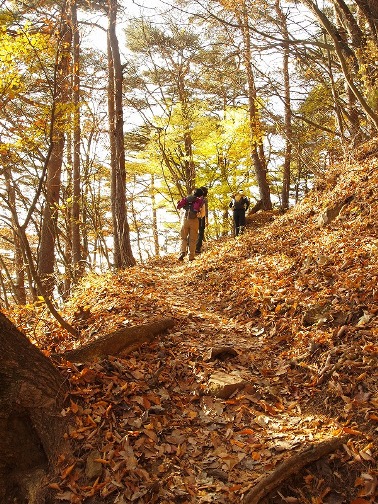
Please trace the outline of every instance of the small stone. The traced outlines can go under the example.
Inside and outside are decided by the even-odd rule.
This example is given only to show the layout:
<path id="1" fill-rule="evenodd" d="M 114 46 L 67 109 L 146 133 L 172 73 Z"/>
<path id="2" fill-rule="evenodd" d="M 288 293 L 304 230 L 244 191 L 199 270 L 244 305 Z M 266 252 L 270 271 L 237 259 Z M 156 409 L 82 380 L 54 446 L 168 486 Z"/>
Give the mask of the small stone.
<path id="1" fill-rule="evenodd" d="M 219 398 L 226 399 L 228 398 L 236 391 L 243 388 L 247 382 L 239 376 L 227 374 L 222 372 L 215 372 L 210 378 L 208 384 L 208 390 L 211 395 Z"/>
<path id="2" fill-rule="evenodd" d="M 96 450 L 90 453 L 87 458 L 86 464 L 85 471 L 86 476 L 91 480 L 101 476 L 102 472 L 102 464 L 100 463 L 95 460 L 101 458 L 101 454 Z"/>

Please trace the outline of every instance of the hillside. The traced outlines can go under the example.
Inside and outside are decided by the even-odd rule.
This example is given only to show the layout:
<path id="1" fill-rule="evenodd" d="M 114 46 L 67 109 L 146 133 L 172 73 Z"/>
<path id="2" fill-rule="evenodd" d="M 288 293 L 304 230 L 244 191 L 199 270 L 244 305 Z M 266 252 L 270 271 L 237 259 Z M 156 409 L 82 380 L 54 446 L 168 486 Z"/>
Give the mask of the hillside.
<path id="1" fill-rule="evenodd" d="M 302 203 L 284 215 L 260 212 L 251 217 L 245 236 L 207 244 L 205 252 L 192 263 L 180 263 L 172 255 L 115 275 L 89 276 L 64 309 L 66 317 L 82 331 L 80 344 L 121 327 L 137 325 L 165 317 L 174 318 L 174 328 L 130 354 L 113 356 L 93 363 L 63 363 L 60 368 L 70 382 L 72 399 L 65 412 L 71 419 L 68 435 L 75 449 L 76 463 L 67 467 L 63 460 L 61 476 L 50 484 L 57 502 L 84 503 L 252 503 L 364 504 L 378 502 L 377 465 L 378 392 L 377 388 L 378 240 L 378 161 L 372 143 L 352 161 L 335 166 L 324 181 L 320 179 Z M 41 328 L 45 336 L 37 336 L 37 344 L 47 352 L 58 353 L 77 345 L 50 321 Z M 215 387 L 220 371 L 239 381 L 232 390 Z M 254 498 L 253 491 L 260 480 L 272 491 L 264 497 L 265 489 Z"/>

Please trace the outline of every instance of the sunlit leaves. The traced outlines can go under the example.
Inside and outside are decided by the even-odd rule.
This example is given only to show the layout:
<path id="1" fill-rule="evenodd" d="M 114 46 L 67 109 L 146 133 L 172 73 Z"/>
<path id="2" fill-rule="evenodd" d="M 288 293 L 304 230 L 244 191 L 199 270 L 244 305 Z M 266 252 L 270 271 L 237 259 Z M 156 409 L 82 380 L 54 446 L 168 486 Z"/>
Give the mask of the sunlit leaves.
<path id="1" fill-rule="evenodd" d="M 4 26 L 0 31 L 0 68 L 1 72 L 0 87 L 0 94 L 5 102 L 14 98 L 25 90 L 30 82 L 30 75 L 33 75 L 35 70 L 39 72 L 43 69 L 41 65 L 41 54 L 46 53 L 51 53 L 51 46 L 47 37 L 41 33 L 29 32 L 27 25 L 15 33 L 9 34 Z"/>

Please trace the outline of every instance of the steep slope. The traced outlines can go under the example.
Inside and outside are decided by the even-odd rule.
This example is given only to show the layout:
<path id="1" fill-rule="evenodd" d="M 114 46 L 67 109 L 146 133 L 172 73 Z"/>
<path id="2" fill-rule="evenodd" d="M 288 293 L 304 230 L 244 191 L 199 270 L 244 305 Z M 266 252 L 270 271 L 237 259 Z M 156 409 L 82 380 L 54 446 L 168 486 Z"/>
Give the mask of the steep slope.
<path id="1" fill-rule="evenodd" d="M 47 351 L 58 352 L 115 329 L 169 316 L 175 319 L 175 327 L 166 335 L 128 355 L 113 356 L 95 363 L 63 363 L 61 367 L 71 385 L 71 401 L 64 414 L 71 416 L 70 438 L 77 452 L 76 465 L 62 468 L 61 478 L 51 485 L 57 501 L 125 503 L 233 503 L 237 502 L 359 504 L 378 502 L 376 448 L 378 420 L 377 360 L 378 266 L 378 163 L 373 142 L 359 153 L 360 159 L 336 166 L 299 205 L 284 215 L 258 213 L 252 217 L 245 236 L 207 244 L 206 251 L 192 263 L 178 263 L 173 255 L 118 274 L 88 277 L 65 308 L 67 317 L 81 329 L 81 342 L 73 342 L 50 321 L 48 340 L 40 336 L 38 344 Z M 220 372 L 240 382 L 227 397 L 219 397 L 211 385 Z M 260 480 L 272 491 L 253 498 L 252 493 Z M 340 447 L 332 442 L 341 438 Z M 315 455 L 308 457 L 308 446 Z M 318 447 L 330 447 L 323 453 Z"/>

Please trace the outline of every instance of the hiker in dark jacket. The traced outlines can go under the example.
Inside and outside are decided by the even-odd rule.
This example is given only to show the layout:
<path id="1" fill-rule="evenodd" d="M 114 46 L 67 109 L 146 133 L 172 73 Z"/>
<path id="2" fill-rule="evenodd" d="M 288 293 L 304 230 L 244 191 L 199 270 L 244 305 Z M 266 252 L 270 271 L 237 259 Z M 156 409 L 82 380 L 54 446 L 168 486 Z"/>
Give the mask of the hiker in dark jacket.
<path id="1" fill-rule="evenodd" d="M 203 204 L 198 218 L 199 220 L 199 224 L 198 237 L 196 245 L 196 251 L 195 249 L 196 254 L 201 254 L 202 244 L 204 240 L 205 229 L 208 222 L 208 201 L 207 197 L 208 191 L 207 187 L 203 187 L 199 188 L 203 191 Z"/>
<path id="2" fill-rule="evenodd" d="M 195 251 L 198 234 L 199 224 L 199 218 L 198 220 L 199 213 L 203 204 L 203 193 L 202 189 L 196 188 L 192 194 L 185 197 L 180 200 L 177 205 L 177 209 L 182 210 L 181 223 L 181 229 L 180 233 L 181 239 L 181 252 L 178 258 L 182 262 L 189 246 L 189 262 L 195 259 Z"/>
<path id="3" fill-rule="evenodd" d="M 233 195 L 229 207 L 233 209 L 234 234 L 236 236 L 240 235 L 244 232 L 246 220 L 246 212 L 249 207 L 250 203 L 249 199 L 245 195 L 243 190 L 239 190 L 236 194 Z"/>

